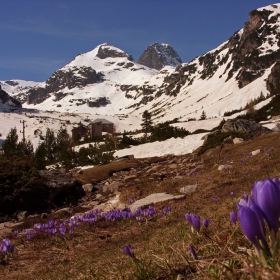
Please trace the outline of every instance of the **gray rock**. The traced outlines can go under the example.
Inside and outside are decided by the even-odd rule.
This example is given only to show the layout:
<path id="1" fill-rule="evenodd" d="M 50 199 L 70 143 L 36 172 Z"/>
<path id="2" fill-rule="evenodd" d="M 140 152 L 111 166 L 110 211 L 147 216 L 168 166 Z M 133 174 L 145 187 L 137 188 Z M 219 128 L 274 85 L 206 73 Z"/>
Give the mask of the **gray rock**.
<path id="1" fill-rule="evenodd" d="M 55 214 L 72 214 L 73 213 L 73 209 L 68 207 L 64 208 L 63 208 L 56 211 Z"/>
<path id="2" fill-rule="evenodd" d="M 183 187 L 180 189 L 180 193 L 183 193 L 188 194 L 196 191 L 198 187 L 197 185 L 189 185 L 184 187 Z"/>
<path id="3" fill-rule="evenodd" d="M 219 165 L 218 168 L 219 172 L 220 171 L 227 169 L 231 169 L 232 167 L 232 165 Z"/>
<path id="4" fill-rule="evenodd" d="M 170 194 L 164 193 L 154 193 L 156 194 L 152 194 L 142 199 L 138 200 L 131 205 L 130 208 L 133 212 L 134 211 L 139 207 L 143 207 L 146 206 L 160 202 L 176 199 L 181 199 L 185 198 L 185 195 L 177 195 L 175 196 Z"/>
<path id="5" fill-rule="evenodd" d="M 280 131 L 280 123 L 276 123 L 275 127 L 272 129 L 273 131 L 278 132 Z"/>
<path id="6" fill-rule="evenodd" d="M 86 194 L 87 194 L 91 193 L 93 189 L 93 185 L 91 184 L 86 184 L 82 186 L 83 189 Z"/>
<path id="7" fill-rule="evenodd" d="M 121 183 L 117 181 L 114 181 L 109 184 L 103 187 L 103 192 L 107 192 L 108 191 L 113 192 L 117 191 L 119 187 L 121 184 Z"/>
<path id="8" fill-rule="evenodd" d="M 136 175 L 128 175 L 130 176 L 126 176 L 124 179 L 125 182 L 138 178 L 137 177 Z"/>
<path id="9" fill-rule="evenodd" d="M 244 142 L 243 138 L 234 138 L 233 141 L 234 145 L 235 144 L 243 143 Z"/>
<path id="10" fill-rule="evenodd" d="M 174 169 L 178 168 L 178 165 L 174 163 L 175 164 L 171 164 L 166 167 L 170 169 Z"/>
<path id="11" fill-rule="evenodd" d="M 22 211 L 18 213 L 17 216 L 18 221 L 22 221 L 26 219 L 30 214 L 28 211 Z"/>
<path id="12" fill-rule="evenodd" d="M 259 149 L 256 150 L 251 152 L 252 156 L 257 156 L 255 155 L 260 154 L 261 150 Z"/>
<path id="13" fill-rule="evenodd" d="M 225 124 L 224 124 L 222 128 L 222 132 L 237 132 L 250 133 L 254 133 L 260 131 L 270 131 L 270 129 L 264 127 L 254 121 L 243 119 L 239 119 L 235 121 L 229 120 L 227 120 Z"/>

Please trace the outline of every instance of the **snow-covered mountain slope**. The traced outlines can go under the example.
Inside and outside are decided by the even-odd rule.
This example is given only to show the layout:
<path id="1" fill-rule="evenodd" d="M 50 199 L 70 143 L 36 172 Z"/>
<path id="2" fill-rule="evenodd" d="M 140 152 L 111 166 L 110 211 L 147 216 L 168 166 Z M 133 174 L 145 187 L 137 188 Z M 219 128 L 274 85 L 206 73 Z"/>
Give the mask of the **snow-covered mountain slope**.
<path id="1" fill-rule="evenodd" d="M 145 109 L 150 110 L 156 120 L 162 121 L 177 117 L 182 121 L 191 118 L 198 118 L 204 110 L 207 117 L 222 116 L 227 111 L 243 108 L 247 102 L 261 95 L 275 94 L 278 89 L 277 77 L 279 77 L 279 4 L 258 9 L 250 13 L 250 22 L 244 24 L 244 28 L 234 34 L 229 40 L 213 50 L 199 57 L 188 63 L 181 64 L 175 69 L 171 67 L 166 67 L 160 71 L 148 68 L 133 61 L 132 57 L 123 51 L 108 44 L 103 44 L 97 47 L 93 51 L 77 56 L 72 62 L 55 72 L 47 81 L 28 91 L 28 104 L 24 107 L 71 112 L 83 112 L 113 115 L 118 114 L 126 114 L 140 116 Z M 6 87 L 16 85 L 11 81 L 5 83 L 4 89 L 11 93 Z"/>
<path id="2" fill-rule="evenodd" d="M 47 81 L 28 91 L 29 97 L 23 107 L 64 112 L 81 112 L 95 114 L 112 115 L 121 114 L 141 117 L 144 110 L 148 110 L 152 113 L 154 121 L 158 122 L 178 118 L 181 122 L 194 118 L 198 119 L 204 110 L 207 118 L 218 117 L 237 109 L 244 109 L 247 103 L 261 96 L 267 97 L 279 93 L 280 59 L 280 4 L 275 4 L 252 11 L 249 15 L 250 21 L 245 23 L 243 28 L 233 34 L 230 38 L 215 49 L 187 63 L 183 63 L 176 67 L 167 66 L 160 70 L 152 69 L 135 62 L 132 57 L 123 51 L 108 44 L 99 45 L 94 50 L 78 56 L 71 62 L 54 73 Z"/>
<path id="3" fill-rule="evenodd" d="M 10 96 L 14 97 L 22 103 L 26 101 L 26 92 L 36 85 L 40 84 L 39 82 L 20 80 L 7 80 L 5 81 L 0 81 L 0 84 L 3 90 L 9 94 Z"/>

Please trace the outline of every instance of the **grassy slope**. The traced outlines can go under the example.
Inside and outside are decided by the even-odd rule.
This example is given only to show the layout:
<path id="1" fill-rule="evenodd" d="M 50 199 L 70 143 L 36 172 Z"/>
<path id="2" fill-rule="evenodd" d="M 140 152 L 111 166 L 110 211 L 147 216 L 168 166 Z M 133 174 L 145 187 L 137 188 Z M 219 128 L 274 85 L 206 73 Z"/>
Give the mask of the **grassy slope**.
<path id="1" fill-rule="evenodd" d="M 222 151 L 219 164 L 232 164 L 231 170 L 217 171 L 217 162 L 220 148 L 213 149 L 202 156 L 205 164 L 205 169 L 201 173 L 187 177 L 181 180 L 165 180 L 157 183 L 152 181 L 142 182 L 141 187 L 137 184 L 122 190 L 122 199 L 138 198 L 154 192 L 165 191 L 177 194 L 181 186 L 197 183 L 200 187 L 198 191 L 182 200 L 172 201 L 167 204 L 157 204 L 156 209 L 162 209 L 166 205 L 170 205 L 172 210 L 169 216 L 158 215 L 146 223 L 140 225 L 135 221 L 99 222 L 91 226 L 82 226 L 76 230 L 73 236 L 66 235 L 66 238 L 37 235 L 27 242 L 24 237 L 16 237 L 12 242 L 16 245 L 17 251 L 7 265 L 0 265 L 0 272 L 2 279 L 176 279 L 179 273 L 190 279 L 279 279 L 279 272 L 270 270 L 261 266 L 254 257 L 250 257 L 253 251 L 251 245 L 242 234 L 239 224 L 235 227 L 230 223 L 229 212 L 236 210 L 236 204 L 245 192 L 250 193 L 254 182 L 269 177 L 279 177 L 280 171 L 280 134 L 270 134 L 241 144 L 226 146 Z M 187 212 L 191 212 L 211 220 L 209 227 L 202 229 L 200 235 L 192 232 L 184 217 Z M 136 273 L 135 264 L 130 258 L 123 253 L 122 247 L 129 244 L 132 246 L 137 257 L 145 263 L 145 267 L 140 278 L 140 272 Z M 199 257 L 195 262 L 189 252 L 188 244 L 193 244 Z M 260 148 L 262 154 L 251 158 L 248 153 Z M 105 166 L 100 168 L 100 175 L 106 169 L 105 173 L 109 173 L 116 169 Z M 84 180 L 93 180 L 88 174 L 84 173 Z M 265 147 L 274 147 L 273 151 L 264 151 Z M 230 195 L 231 190 L 235 192 L 235 196 Z M 213 202 L 213 198 L 217 198 L 217 202 Z"/>

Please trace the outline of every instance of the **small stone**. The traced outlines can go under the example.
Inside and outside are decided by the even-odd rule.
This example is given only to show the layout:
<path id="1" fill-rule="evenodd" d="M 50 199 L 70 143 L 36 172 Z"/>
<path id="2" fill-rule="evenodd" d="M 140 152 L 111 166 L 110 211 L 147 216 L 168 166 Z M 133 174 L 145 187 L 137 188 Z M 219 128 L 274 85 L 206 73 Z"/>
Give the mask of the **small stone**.
<path id="1" fill-rule="evenodd" d="M 22 221 L 26 219 L 30 214 L 28 211 L 22 211 L 18 213 L 17 216 L 18 221 Z"/>
<path id="2" fill-rule="evenodd" d="M 234 138 L 233 141 L 234 145 L 235 144 L 243 143 L 244 142 L 243 138 Z"/>
<path id="3" fill-rule="evenodd" d="M 83 189 L 86 194 L 87 194 L 91 193 L 93 189 L 93 185 L 91 184 L 86 184 L 82 186 Z"/>
<path id="4" fill-rule="evenodd" d="M 126 176 L 124 179 L 125 182 L 131 180 L 135 179 L 138 177 L 135 175 L 129 175 L 131 176 Z"/>
<path id="5" fill-rule="evenodd" d="M 180 188 L 180 193 L 183 193 L 188 194 L 196 191 L 198 186 L 196 185 L 190 185 Z"/>
<path id="6" fill-rule="evenodd" d="M 219 165 L 218 168 L 219 171 L 221 171 L 225 169 L 231 169 L 232 167 L 232 165 Z"/>
<path id="7" fill-rule="evenodd" d="M 252 156 L 257 156 L 255 155 L 260 154 L 261 150 L 260 152 L 260 149 L 258 149 L 256 150 L 251 152 Z"/>

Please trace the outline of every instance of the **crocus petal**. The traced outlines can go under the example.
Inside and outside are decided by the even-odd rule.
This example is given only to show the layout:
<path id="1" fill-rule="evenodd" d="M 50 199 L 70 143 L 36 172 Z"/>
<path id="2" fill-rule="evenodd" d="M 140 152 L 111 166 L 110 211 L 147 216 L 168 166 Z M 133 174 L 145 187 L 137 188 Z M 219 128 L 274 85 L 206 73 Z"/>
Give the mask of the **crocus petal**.
<path id="1" fill-rule="evenodd" d="M 259 244 L 258 244 L 257 240 L 260 240 L 262 244 L 265 248 L 269 248 L 268 247 L 262 227 L 262 223 L 258 214 L 248 207 L 245 207 L 241 206 L 239 211 L 240 221 L 241 227 L 243 232 L 250 242 L 254 244 L 257 249 L 260 250 Z"/>
<path id="2" fill-rule="evenodd" d="M 195 260 L 197 260 L 197 256 L 195 251 L 193 245 L 189 245 L 189 248 L 192 255 Z"/>
<path id="3" fill-rule="evenodd" d="M 279 208 L 280 196 L 280 181 L 277 179 L 271 179 L 269 178 L 262 181 L 258 181 L 254 183 L 253 190 L 253 195 L 256 203 L 261 209 L 270 229 L 272 229 L 276 235 L 279 228 L 280 206 Z"/>

